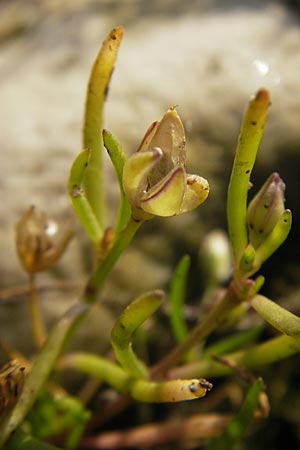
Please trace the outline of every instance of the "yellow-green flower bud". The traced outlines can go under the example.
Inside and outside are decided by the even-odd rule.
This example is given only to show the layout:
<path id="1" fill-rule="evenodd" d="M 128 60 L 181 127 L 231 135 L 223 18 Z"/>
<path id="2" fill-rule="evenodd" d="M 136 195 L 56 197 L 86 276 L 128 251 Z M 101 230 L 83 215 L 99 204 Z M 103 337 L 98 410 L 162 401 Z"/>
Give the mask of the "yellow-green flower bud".
<path id="1" fill-rule="evenodd" d="M 187 175 L 185 168 L 186 153 L 184 128 L 175 108 L 171 106 L 160 122 L 154 122 L 148 129 L 137 152 L 126 160 L 123 171 L 123 186 L 126 196 L 132 207 L 133 216 L 140 220 L 147 220 L 155 215 L 167 217 L 184 213 L 197 207 L 207 198 L 209 191 L 209 183 L 203 178 L 196 175 Z"/>
<path id="2" fill-rule="evenodd" d="M 271 233 L 284 211 L 284 197 L 285 185 L 277 172 L 271 174 L 259 191 L 250 202 L 247 213 L 247 221 L 249 233 L 249 240 L 253 247 L 257 248 L 265 238 L 267 236 Z"/>

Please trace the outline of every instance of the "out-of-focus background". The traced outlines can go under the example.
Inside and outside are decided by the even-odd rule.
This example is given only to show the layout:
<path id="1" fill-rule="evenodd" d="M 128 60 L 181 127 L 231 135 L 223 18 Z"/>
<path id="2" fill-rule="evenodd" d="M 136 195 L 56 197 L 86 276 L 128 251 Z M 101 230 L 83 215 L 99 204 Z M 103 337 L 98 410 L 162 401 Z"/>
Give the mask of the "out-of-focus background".
<path id="1" fill-rule="evenodd" d="M 72 215 L 66 191 L 66 182 L 71 162 L 81 149 L 81 128 L 86 85 L 92 62 L 102 41 L 114 26 L 123 24 L 125 31 L 112 80 L 105 110 L 105 126 L 116 135 L 129 153 L 135 150 L 147 127 L 154 120 L 159 120 L 170 105 L 176 104 L 186 128 L 188 152 L 188 170 L 208 178 L 211 186 L 211 193 L 206 203 L 193 213 L 177 218 L 154 220 L 145 226 L 114 271 L 112 281 L 107 283 L 104 296 L 110 307 L 102 306 L 92 318 L 88 336 L 83 333 L 86 344 L 105 348 L 116 305 L 124 305 L 138 292 L 167 285 L 175 262 L 185 251 L 192 255 L 193 290 L 189 293 L 192 300 L 197 298 L 203 275 L 203 262 L 197 256 L 207 232 L 215 228 L 226 229 L 226 191 L 236 142 L 243 112 L 250 96 L 262 85 L 270 90 L 272 103 L 264 137 L 252 180 L 254 193 L 271 172 L 278 171 L 286 183 L 286 204 L 294 213 L 293 231 L 283 247 L 261 271 L 268 277 L 264 290 L 272 298 L 288 302 L 290 309 L 299 313 L 299 237 L 300 87 L 299 79 L 300 59 L 300 19 L 298 2 L 277 1 L 155 0 L 72 0 L 62 2 L 57 0 L 1 0 L 0 5 L 0 134 L 1 145 L 0 212 L 1 236 L 0 285 L 3 289 L 24 285 L 26 278 L 15 256 L 14 241 L 14 224 L 27 207 L 33 204 L 62 220 Z M 41 294 L 44 311 L 51 322 L 78 296 L 77 281 L 83 281 L 90 262 L 86 239 L 78 225 L 77 236 L 66 254 L 54 269 L 39 277 L 39 283 L 70 282 L 70 290 L 44 290 Z M 23 296 L 2 295 L 0 307 L 1 334 L 10 342 L 16 344 L 15 327 L 19 330 L 19 336 L 28 335 L 27 310 Z M 290 432 L 295 436 L 300 412 L 299 395 L 297 404 L 275 413 L 276 419 L 286 425 L 285 434 Z M 106 160 L 108 216 L 111 222 L 115 214 L 118 189 L 110 163 Z M 283 449 L 275 433 L 264 448 Z M 30 351 L 31 343 L 29 339 L 18 339 L 17 345 L 21 351 Z M 273 387 L 281 405 L 288 388 L 283 386 Z M 299 370 L 291 369 L 288 376 L 299 377 Z M 104 326 L 99 326 L 99 316 Z"/>

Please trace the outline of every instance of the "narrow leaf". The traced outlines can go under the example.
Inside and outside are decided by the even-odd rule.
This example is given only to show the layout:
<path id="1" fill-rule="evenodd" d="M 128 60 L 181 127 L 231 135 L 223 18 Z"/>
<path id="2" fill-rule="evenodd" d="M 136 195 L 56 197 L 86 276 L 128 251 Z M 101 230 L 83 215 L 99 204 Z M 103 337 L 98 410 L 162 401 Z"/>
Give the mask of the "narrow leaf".
<path id="1" fill-rule="evenodd" d="M 89 167 L 88 167 L 84 183 L 87 198 L 98 221 L 101 227 L 104 228 L 104 191 L 103 186 L 102 145 L 103 111 L 104 104 L 107 94 L 110 80 L 117 54 L 118 49 L 123 35 L 123 27 L 114 28 L 103 43 L 94 63 L 91 73 L 88 85 L 85 109 L 83 132 L 83 148 L 89 148 L 91 151 L 91 157 Z"/>
<path id="2" fill-rule="evenodd" d="M 279 305 L 266 297 L 261 295 L 256 295 L 251 301 L 251 306 L 270 324 L 275 328 L 288 336 L 299 338 L 300 336 L 300 318 Z"/>
<path id="3" fill-rule="evenodd" d="M 131 214 L 131 207 L 124 193 L 122 177 L 123 175 L 123 169 L 127 156 L 124 150 L 121 145 L 115 137 L 108 130 L 103 130 L 103 137 L 104 145 L 110 157 L 116 172 L 119 184 L 120 194 L 120 201 L 117 219 L 116 224 L 114 229 L 116 236 L 123 229 L 128 222 L 130 218 Z"/>
<path id="4" fill-rule="evenodd" d="M 149 316 L 155 312 L 160 305 L 164 296 L 163 291 L 156 290 L 142 295 L 128 305 L 115 324 L 111 333 L 111 341 L 116 358 L 125 370 L 135 377 L 143 377 L 147 376 L 147 370 L 144 364 L 136 355 L 132 349 L 131 339 L 134 332 Z"/>
<path id="5" fill-rule="evenodd" d="M 238 441 L 244 434 L 253 417 L 255 409 L 257 408 L 259 401 L 259 397 L 262 390 L 264 386 L 262 379 L 258 379 L 251 385 L 241 406 L 234 418 L 227 427 L 222 435 L 218 438 L 210 443 L 204 450 L 232 450 L 234 446 Z"/>
<path id="6" fill-rule="evenodd" d="M 171 310 L 170 315 L 170 322 L 173 334 L 177 341 L 177 342 L 181 342 L 187 336 L 188 330 L 184 316 L 184 308 L 185 296 L 187 277 L 190 265 L 190 257 L 186 254 L 179 262 L 175 270 L 172 280 L 169 294 Z"/>
<path id="7" fill-rule="evenodd" d="M 291 211 L 287 209 L 278 221 L 274 228 L 271 232 L 264 240 L 256 250 L 254 264 L 253 264 L 256 272 L 264 262 L 281 246 L 286 239 L 290 231 L 292 223 L 292 215 Z"/>
<path id="8" fill-rule="evenodd" d="M 85 231 L 94 244 L 99 244 L 103 231 L 86 196 L 84 185 L 84 181 L 87 168 L 89 164 L 91 154 L 89 150 L 82 150 L 75 159 L 71 167 L 68 183 L 68 191 L 72 204 L 73 208 Z"/>
<path id="9" fill-rule="evenodd" d="M 247 330 L 238 332 L 234 334 L 217 341 L 209 346 L 204 350 L 202 355 L 202 359 L 210 358 L 213 354 L 222 355 L 234 351 L 238 350 L 241 348 L 245 348 L 246 346 L 255 342 L 262 330 L 262 326 L 256 326 Z"/>
<path id="10" fill-rule="evenodd" d="M 160 403 L 179 402 L 193 400 L 201 398 L 205 396 L 207 392 L 211 390 L 213 386 L 211 383 L 204 379 L 195 379 L 183 380 L 179 379 L 175 380 L 170 380 L 159 382 L 152 382 L 148 380 L 138 379 L 132 382 L 129 393 L 132 397 L 139 401 L 153 403 Z"/>
<path id="11" fill-rule="evenodd" d="M 262 138 L 268 110 L 270 104 L 270 100 L 268 91 L 264 89 L 260 89 L 257 93 L 254 99 L 250 102 L 243 119 L 229 185 L 227 201 L 227 214 L 229 234 L 232 243 L 235 262 L 238 264 L 241 256 L 245 249 L 248 243 L 247 227 L 246 223 L 247 211 L 247 199 L 250 177 L 255 161 L 259 145 Z"/>

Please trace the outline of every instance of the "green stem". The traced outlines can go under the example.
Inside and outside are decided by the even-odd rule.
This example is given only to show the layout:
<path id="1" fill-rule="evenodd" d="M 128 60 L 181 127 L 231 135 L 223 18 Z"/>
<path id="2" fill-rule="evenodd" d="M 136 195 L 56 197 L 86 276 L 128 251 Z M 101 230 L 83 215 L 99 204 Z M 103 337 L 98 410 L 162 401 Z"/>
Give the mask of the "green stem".
<path id="1" fill-rule="evenodd" d="M 229 289 L 223 298 L 208 314 L 205 319 L 194 328 L 189 334 L 184 341 L 183 341 L 178 345 L 152 369 L 151 373 L 154 378 L 161 375 L 168 371 L 168 369 L 181 361 L 186 353 L 198 344 L 220 325 L 225 320 L 227 316 L 237 305 L 237 301 Z"/>
<path id="2" fill-rule="evenodd" d="M 238 365 L 251 369 L 259 367 L 264 365 L 268 365 L 286 358 L 300 352 L 300 339 L 295 339 L 285 335 L 281 335 L 256 346 L 248 350 L 241 351 L 226 355 L 224 357 Z M 169 372 L 169 376 L 172 378 L 193 376 L 214 377 L 221 377 L 232 373 L 234 370 L 224 364 L 210 360 L 203 360 L 198 362 L 174 369 Z"/>
<path id="3" fill-rule="evenodd" d="M 111 333 L 111 342 L 116 358 L 123 368 L 135 378 L 146 378 L 148 375 L 148 370 L 144 363 L 138 357 L 133 350 L 131 340 L 133 334 L 137 329 L 150 315 L 154 313 L 161 304 L 164 296 L 163 291 L 155 290 L 142 295 L 129 304 L 116 322 Z"/>
<path id="4" fill-rule="evenodd" d="M 183 314 L 184 306 L 187 277 L 190 265 L 190 257 L 185 254 L 179 262 L 175 270 L 171 283 L 169 295 L 170 301 L 170 323 L 173 334 L 177 342 L 183 341 L 186 337 L 188 333 L 187 325 Z"/>
<path id="5" fill-rule="evenodd" d="M 127 247 L 143 222 L 144 221 L 136 221 L 131 219 L 126 226 L 118 236 L 114 244 L 103 260 L 99 263 L 95 270 L 88 281 L 84 293 L 84 301 L 88 303 L 94 303 L 97 298 L 97 294 L 99 290 L 102 286 L 107 276 L 112 268 L 119 258 L 121 254 Z"/>
<path id="6" fill-rule="evenodd" d="M 114 229 L 115 234 L 117 236 L 127 223 L 130 218 L 131 214 L 131 206 L 124 192 L 122 174 L 123 176 L 123 168 L 127 158 L 127 156 L 124 150 L 119 142 L 112 134 L 112 133 L 106 130 L 103 130 L 103 139 L 105 148 L 106 148 L 115 169 L 118 180 L 120 192 L 120 196 L 118 212 L 116 223 Z"/>
<path id="7" fill-rule="evenodd" d="M 29 301 L 30 315 L 33 337 L 34 341 L 37 351 L 41 348 L 46 338 L 46 332 L 44 323 L 39 306 L 37 298 L 37 295 L 35 283 L 35 274 L 31 273 L 29 276 Z"/>
<path id="8" fill-rule="evenodd" d="M 130 374 L 114 363 L 100 356 L 95 355 L 91 353 L 76 352 L 63 356 L 58 363 L 57 368 L 60 369 L 70 368 L 93 377 L 107 383 L 119 391 L 123 392 L 127 391 L 129 380 L 131 379 Z"/>
<path id="9" fill-rule="evenodd" d="M 206 392 L 212 388 L 212 384 L 203 379 L 177 380 L 170 380 L 159 382 L 152 382 L 146 379 L 135 379 L 124 370 L 112 362 L 99 356 L 92 354 L 78 352 L 63 357 L 60 361 L 58 367 L 59 369 L 70 368 L 94 377 L 109 384 L 116 389 L 122 392 L 128 392 L 135 400 L 152 403 L 173 402 L 177 402 L 196 399 L 205 396 Z"/>

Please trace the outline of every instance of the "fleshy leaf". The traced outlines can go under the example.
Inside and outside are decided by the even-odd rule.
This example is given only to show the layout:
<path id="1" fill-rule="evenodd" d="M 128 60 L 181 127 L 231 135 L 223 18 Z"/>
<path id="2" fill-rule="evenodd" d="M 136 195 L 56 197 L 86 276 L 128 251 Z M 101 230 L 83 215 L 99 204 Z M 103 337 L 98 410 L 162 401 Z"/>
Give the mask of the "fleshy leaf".
<path id="1" fill-rule="evenodd" d="M 275 328 L 288 336 L 299 338 L 300 336 L 300 318 L 266 297 L 261 295 L 256 295 L 251 301 L 252 307 L 269 323 Z"/>
<path id="2" fill-rule="evenodd" d="M 117 52 L 123 36 L 123 27 L 118 27 L 113 29 L 103 43 L 92 68 L 88 85 L 86 100 L 83 131 L 83 148 L 88 148 L 91 152 L 90 163 L 85 175 L 84 185 L 87 198 L 101 229 L 104 229 L 104 211 L 105 213 L 103 180 L 102 151 L 103 146 L 101 133 L 103 126 L 103 109 L 108 90 L 108 88 L 117 54 Z"/>
<path id="3" fill-rule="evenodd" d="M 87 198 L 84 185 L 84 181 L 87 168 L 89 164 L 91 154 L 89 150 L 82 150 L 75 159 L 71 167 L 68 183 L 68 190 L 72 205 L 75 212 L 85 231 L 94 244 L 98 244 L 99 243 L 103 233 L 102 229 Z"/>
<path id="4" fill-rule="evenodd" d="M 132 335 L 135 331 L 150 315 L 154 313 L 161 304 L 164 294 L 162 291 L 156 290 L 144 294 L 139 297 L 128 305 L 115 324 L 111 333 L 111 341 L 115 355 L 121 366 L 133 376 L 138 378 L 147 376 L 147 370 L 144 364 L 136 355 L 132 350 L 131 341 Z"/>
<path id="5" fill-rule="evenodd" d="M 262 138 L 268 110 L 270 103 L 270 99 L 268 91 L 262 88 L 257 93 L 253 100 L 251 100 L 245 113 L 241 127 L 237 148 L 228 189 L 227 204 L 227 215 L 229 235 L 232 243 L 235 263 L 239 264 L 241 256 L 248 244 L 248 232 L 246 223 L 247 211 L 247 200 L 250 177 L 255 161 L 259 145 Z"/>
<path id="6" fill-rule="evenodd" d="M 285 210 L 281 217 L 269 235 L 265 237 L 264 241 L 260 245 L 257 249 L 255 254 L 255 258 L 254 265 L 255 271 L 258 270 L 263 263 L 281 246 L 286 239 L 290 231 L 292 223 L 292 214 L 290 210 Z"/>

